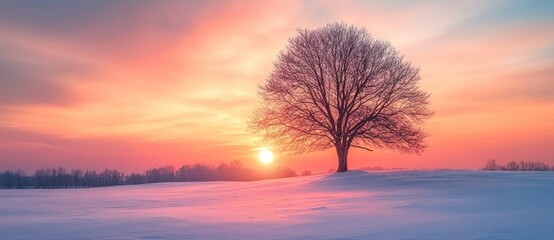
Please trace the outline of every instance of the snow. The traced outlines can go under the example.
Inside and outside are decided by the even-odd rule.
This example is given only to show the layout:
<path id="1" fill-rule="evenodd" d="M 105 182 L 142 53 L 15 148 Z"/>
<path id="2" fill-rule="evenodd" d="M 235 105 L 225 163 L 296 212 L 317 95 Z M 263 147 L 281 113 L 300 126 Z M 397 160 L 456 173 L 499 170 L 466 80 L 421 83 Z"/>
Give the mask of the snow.
<path id="1" fill-rule="evenodd" d="M 393 171 L 377 172 L 351 171 L 346 173 L 249 182 L 223 182 L 167 183 L 85 189 L 46 189 L 0 190 L 0 239 L 554 239 L 554 172 L 491 172 L 469 171 Z"/>

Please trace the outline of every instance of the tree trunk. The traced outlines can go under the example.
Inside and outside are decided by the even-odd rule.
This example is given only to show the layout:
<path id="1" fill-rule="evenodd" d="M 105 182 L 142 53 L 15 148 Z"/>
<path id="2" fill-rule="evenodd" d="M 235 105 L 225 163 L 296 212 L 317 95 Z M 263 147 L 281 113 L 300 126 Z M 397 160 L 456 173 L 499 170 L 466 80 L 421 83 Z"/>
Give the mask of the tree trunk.
<path id="1" fill-rule="evenodd" d="M 337 150 L 338 162 L 337 173 L 340 172 L 345 172 L 348 170 L 347 159 L 348 152 L 348 148 L 344 147 L 337 146 L 336 149 Z"/>

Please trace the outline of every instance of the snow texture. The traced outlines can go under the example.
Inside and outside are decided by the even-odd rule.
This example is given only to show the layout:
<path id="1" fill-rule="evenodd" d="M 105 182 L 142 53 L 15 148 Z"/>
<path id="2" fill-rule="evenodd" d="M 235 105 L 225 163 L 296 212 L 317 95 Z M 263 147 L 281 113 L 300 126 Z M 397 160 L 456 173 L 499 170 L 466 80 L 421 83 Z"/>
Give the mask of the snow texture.
<path id="1" fill-rule="evenodd" d="M 167 183 L 85 189 L 46 189 L 0 190 L 0 239 L 554 239 L 554 174 L 550 172 L 491 172 L 469 171 L 399 171 L 377 172 L 351 171 L 346 173 L 249 182 L 221 182 Z"/>

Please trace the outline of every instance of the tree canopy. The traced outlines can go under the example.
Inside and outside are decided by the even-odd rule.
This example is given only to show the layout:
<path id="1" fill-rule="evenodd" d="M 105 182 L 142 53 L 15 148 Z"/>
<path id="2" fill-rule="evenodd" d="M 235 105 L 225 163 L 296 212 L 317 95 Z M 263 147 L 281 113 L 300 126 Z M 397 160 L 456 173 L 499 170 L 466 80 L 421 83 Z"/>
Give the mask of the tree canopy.
<path id="1" fill-rule="evenodd" d="M 262 104 L 255 111 L 251 119 L 249 126 L 252 131 L 279 151 L 293 153 L 299 153 L 322 150 L 335 147 L 339 162 L 337 172 L 347 171 L 347 160 L 348 150 L 352 147 L 371 150 L 375 148 L 394 150 L 404 153 L 420 153 L 425 147 L 424 139 L 427 135 L 420 126 L 433 114 L 428 108 L 429 102 L 429 94 L 419 88 L 419 69 L 408 62 L 388 42 L 374 39 L 365 29 L 347 25 L 343 23 L 333 23 L 313 30 L 298 29 L 298 35 L 290 39 L 285 49 L 281 51 L 268 78 L 259 88 Z"/>

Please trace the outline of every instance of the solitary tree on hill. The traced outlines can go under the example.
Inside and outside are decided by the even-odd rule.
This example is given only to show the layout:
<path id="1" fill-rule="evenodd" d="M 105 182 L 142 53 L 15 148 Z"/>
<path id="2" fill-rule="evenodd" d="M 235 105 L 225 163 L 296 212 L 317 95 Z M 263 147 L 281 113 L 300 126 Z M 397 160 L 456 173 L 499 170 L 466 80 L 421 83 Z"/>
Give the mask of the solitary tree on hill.
<path id="1" fill-rule="evenodd" d="M 335 147 L 338 158 L 337 172 L 344 172 L 348 170 L 347 160 L 349 148 L 361 148 L 372 152 L 372 148 L 395 150 L 404 153 L 420 153 L 425 147 L 424 141 L 426 134 L 420 127 L 433 113 L 428 109 L 429 101 L 429 94 L 419 88 L 419 70 L 408 62 L 387 42 L 373 39 L 365 29 L 347 25 L 342 23 L 333 23 L 313 30 L 299 29 L 298 35 L 290 39 L 287 46 L 278 56 L 273 69 L 266 82 L 259 86 L 262 103 L 254 112 L 249 125 L 250 130 L 281 152 L 298 153 L 322 150 Z"/>

